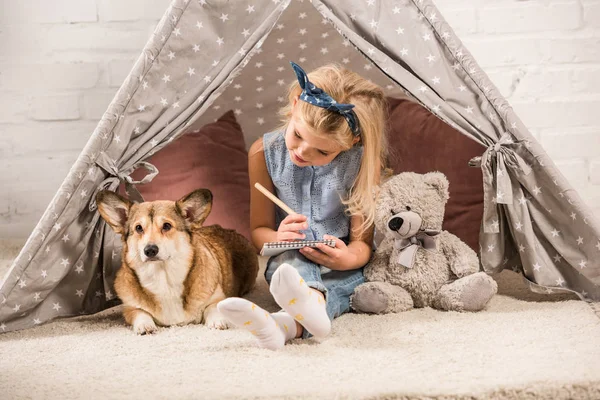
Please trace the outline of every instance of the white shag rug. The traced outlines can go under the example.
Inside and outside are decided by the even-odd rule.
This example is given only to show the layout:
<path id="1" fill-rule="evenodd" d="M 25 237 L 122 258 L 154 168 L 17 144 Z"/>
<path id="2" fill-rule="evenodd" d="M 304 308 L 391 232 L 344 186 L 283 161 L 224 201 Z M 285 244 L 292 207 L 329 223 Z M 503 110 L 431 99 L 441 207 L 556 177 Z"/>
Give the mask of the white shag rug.
<path id="1" fill-rule="evenodd" d="M 591 307 L 572 295 L 536 295 L 528 291 L 517 274 L 506 271 L 495 277 L 499 284 L 499 293 L 482 313 L 441 312 L 429 308 L 414 310 L 396 315 L 374 316 L 347 314 L 334 321 L 332 335 L 321 342 L 297 340 L 277 352 L 257 348 L 251 335 L 243 330 L 215 331 L 202 326 L 163 328 L 154 336 L 135 336 L 121 318 L 118 307 L 95 315 L 59 320 L 29 330 L 0 334 L 0 399 L 115 399 L 134 398 L 163 399 L 295 398 L 476 399 L 600 399 L 600 320 Z M 5 275 L 22 242 L 0 242 L 0 278 Z M 249 297 L 267 309 L 277 310 L 264 280 L 260 274 L 257 285 Z"/>

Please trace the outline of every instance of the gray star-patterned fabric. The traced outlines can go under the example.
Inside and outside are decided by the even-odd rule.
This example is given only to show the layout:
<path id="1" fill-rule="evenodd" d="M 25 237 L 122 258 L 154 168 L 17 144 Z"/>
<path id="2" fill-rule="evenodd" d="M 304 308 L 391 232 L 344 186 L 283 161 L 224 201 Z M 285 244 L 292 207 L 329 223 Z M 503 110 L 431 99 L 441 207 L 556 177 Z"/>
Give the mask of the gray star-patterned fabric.
<path id="1" fill-rule="evenodd" d="M 144 160 L 184 133 L 217 119 L 225 110 L 233 109 L 249 143 L 279 125 L 277 110 L 285 103 L 285 88 L 295 77 L 288 62 L 295 61 L 308 71 L 328 62 L 338 62 L 383 86 L 389 95 L 401 92 L 409 95 L 451 126 L 487 147 L 480 160 L 473 161 L 483 169 L 485 209 L 480 238 L 480 255 L 483 269 L 491 274 L 509 267 L 522 273 L 533 291 L 573 291 L 585 300 L 600 300 L 600 227 L 590 211 L 555 166 L 449 26 L 430 0 L 253 0 L 235 3 L 212 0 L 174 0 L 165 14 L 59 190 L 20 253 L 0 289 L 0 332 L 29 328 L 56 318 L 97 312 L 117 304 L 112 282 L 120 265 L 120 240 L 100 217 L 93 200 L 98 189 L 115 189 L 124 181 L 132 199 L 141 199 L 134 185 L 150 181 L 158 171 Z M 149 174 L 139 183 L 128 177 L 137 168 L 145 168 Z"/>

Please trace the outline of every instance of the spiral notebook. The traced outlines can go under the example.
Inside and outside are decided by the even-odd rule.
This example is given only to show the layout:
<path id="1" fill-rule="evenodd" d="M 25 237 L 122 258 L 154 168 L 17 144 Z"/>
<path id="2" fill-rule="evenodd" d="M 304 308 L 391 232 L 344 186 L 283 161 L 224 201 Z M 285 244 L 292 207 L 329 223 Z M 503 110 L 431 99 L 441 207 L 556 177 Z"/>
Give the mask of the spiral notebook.
<path id="1" fill-rule="evenodd" d="M 316 244 L 320 243 L 325 244 L 331 247 L 335 247 L 335 240 L 328 239 L 330 240 L 302 240 L 292 241 L 270 242 L 265 243 L 262 248 L 260 254 L 262 256 L 272 256 L 277 255 L 285 251 L 295 249 L 299 249 L 305 247 L 316 247 Z"/>

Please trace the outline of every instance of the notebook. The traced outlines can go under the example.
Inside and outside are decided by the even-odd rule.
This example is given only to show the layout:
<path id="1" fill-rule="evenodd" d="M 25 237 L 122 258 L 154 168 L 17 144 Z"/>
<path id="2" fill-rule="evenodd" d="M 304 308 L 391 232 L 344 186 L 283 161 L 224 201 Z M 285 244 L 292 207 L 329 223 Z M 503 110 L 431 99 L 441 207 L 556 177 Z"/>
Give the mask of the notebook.
<path id="1" fill-rule="evenodd" d="M 331 247 L 335 247 L 335 240 L 330 239 L 328 240 L 304 240 L 290 241 L 272 242 L 268 242 L 264 244 L 261 250 L 260 255 L 265 256 L 272 256 L 277 255 L 285 251 L 295 249 L 299 249 L 305 247 L 316 247 L 316 244 L 321 243 L 325 244 Z"/>

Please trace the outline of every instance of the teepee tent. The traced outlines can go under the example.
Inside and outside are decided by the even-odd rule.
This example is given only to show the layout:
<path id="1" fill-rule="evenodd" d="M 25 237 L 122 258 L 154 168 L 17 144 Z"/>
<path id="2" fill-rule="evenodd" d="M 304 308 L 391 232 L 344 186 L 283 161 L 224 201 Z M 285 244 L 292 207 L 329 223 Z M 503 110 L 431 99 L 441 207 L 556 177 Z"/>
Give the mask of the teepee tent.
<path id="1" fill-rule="evenodd" d="M 567 290 L 577 293 L 583 299 L 600 301 L 600 227 L 587 208 L 454 33 L 430 0 L 250 0 L 242 3 L 206 0 L 174 0 L 168 9 L 68 175 L 14 263 L 0 289 L 0 332 L 27 328 L 58 317 L 94 313 L 118 303 L 111 287 L 120 261 L 120 241 L 98 215 L 93 197 L 100 188 L 115 190 L 124 181 L 131 197 L 140 199 L 134 184 L 149 182 L 157 173 L 156 168 L 144 161 L 171 142 L 197 121 L 212 121 L 224 109 L 234 108 L 241 124 L 251 140 L 277 124 L 277 108 L 282 105 L 285 85 L 293 78 L 288 61 L 298 61 L 307 71 L 328 62 L 342 63 L 389 90 L 398 87 L 457 130 L 486 147 L 480 160 L 473 161 L 483 170 L 484 212 L 480 236 L 480 257 L 484 270 L 490 273 L 509 268 L 519 269 L 535 291 Z M 142 182 L 134 181 L 129 174 L 140 167 L 149 170 Z"/>

